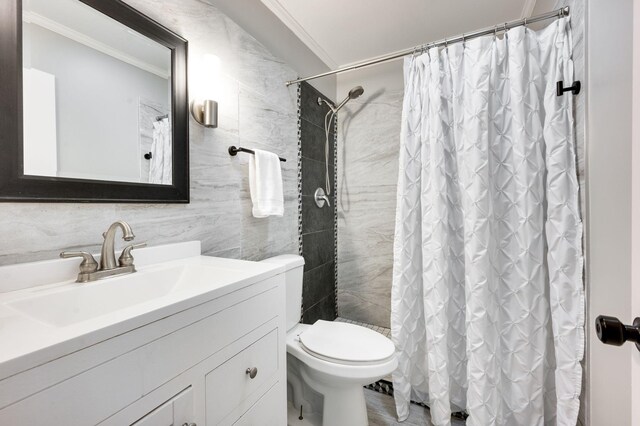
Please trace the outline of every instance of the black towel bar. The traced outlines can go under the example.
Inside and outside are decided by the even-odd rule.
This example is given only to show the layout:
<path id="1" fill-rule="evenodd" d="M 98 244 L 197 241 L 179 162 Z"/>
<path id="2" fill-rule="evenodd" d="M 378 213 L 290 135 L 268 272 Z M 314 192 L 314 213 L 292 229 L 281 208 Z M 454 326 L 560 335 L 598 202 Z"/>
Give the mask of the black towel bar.
<path id="1" fill-rule="evenodd" d="M 229 146 L 228 151 L 231 156 L 236 156 L 238 152 L 243 152 L 252 154 L 256 154 L 253 150 L 244 148 L 243 147 Z M 280 162 L 286 162 L 286 159 L 279 157 Z"/>

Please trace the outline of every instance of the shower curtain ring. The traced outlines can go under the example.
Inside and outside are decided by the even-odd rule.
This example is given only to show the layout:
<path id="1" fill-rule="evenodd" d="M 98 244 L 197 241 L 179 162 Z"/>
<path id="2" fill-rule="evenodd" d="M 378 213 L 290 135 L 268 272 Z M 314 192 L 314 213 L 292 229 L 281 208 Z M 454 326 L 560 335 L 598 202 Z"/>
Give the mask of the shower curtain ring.
<path id="1" fill-rule="evenodd" d="M 527 19 L 525 16 L 524 21 L 524 26 L 526 30 L 527 28 Z"/>
<path id="2" fill-rule="evenodd" d="M 448 43 L 447 38 L 444 38 L 444 41 L 445 49 L 449 50 L 448 49 Z"/>
<path id="3" fill-rule="evenodd" d="M 494 26 L 494 39 L 497 39 L 497 34 L 498 28 L 497 26 L 498 25 Z"/>

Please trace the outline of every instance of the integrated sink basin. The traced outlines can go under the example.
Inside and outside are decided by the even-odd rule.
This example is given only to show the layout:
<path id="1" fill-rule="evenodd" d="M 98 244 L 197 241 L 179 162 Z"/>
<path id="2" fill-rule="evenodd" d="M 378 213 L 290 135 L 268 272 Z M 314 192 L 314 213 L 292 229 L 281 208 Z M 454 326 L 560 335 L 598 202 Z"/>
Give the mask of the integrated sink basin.
<path id="1" fill-rule="evenodd" d="M 204 290 L 232 282 L 238 275 L 238 271 L 218 267 L 198 265 L 177 265 L 177 266 L 140 271 L 133 274 L 106 279 L 85 284 L 72 285 L 56 290 L 7 303 L 7 306 L 36 320 L 53 326 L 62 327 L 98 317 L 140 304 L 153 302 L 174 292 Z"/>
<path id="2" fill-rule="evenodd" d="M 60 259 L 0 267 L 0 348 L 0 379 L 64 355 L 108 339 L 226 295 L 237 292 L 246 287 L 282 273 L 283 267 L 273 264 L 202 256 L 199 241 L 144 248 L 136 251 L 136 273 L 110 277 L 86 283 L 76 283 L 79 259 Z"/>

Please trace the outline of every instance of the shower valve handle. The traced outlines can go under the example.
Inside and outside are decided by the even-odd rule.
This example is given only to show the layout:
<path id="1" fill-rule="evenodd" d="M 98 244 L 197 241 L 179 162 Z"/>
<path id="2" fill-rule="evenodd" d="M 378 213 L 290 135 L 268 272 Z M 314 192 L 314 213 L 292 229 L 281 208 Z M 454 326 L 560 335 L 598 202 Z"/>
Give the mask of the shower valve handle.
<path id="1" fill-rule="evenodd" d="M 600 315 L 596 318 L 595 325 L 597 336 L 601 342 L 611 345 L 620 346 L 628 341 L 635 342 L 638 350 L 640 351 L 640 317 L 636 317 L 634 320 L 633 325 L 624 325 L 618 318 Z"/>

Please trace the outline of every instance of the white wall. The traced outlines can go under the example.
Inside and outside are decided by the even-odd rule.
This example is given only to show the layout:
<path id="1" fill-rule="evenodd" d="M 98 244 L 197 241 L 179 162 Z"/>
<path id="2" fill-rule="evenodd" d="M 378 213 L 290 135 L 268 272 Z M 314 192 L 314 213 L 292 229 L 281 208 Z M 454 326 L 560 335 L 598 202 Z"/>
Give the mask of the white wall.
<path id="1" fill-rule="evenodd" d="M 631 355 L 635 348 L 628 344 L 622 347 L 603 345 L 597 339 L 593 325 L 596 316 L 601 314 L 615 316 L 628 323 L 632 319 L 631 304 L 631 225 L 632 91 L 632 0 L 621 0 L 614 3 L 598 1 L 587 2 L 587 79 L 586 84 L 587 112 L 587 277 L 589 284 L 589 300 L 587 326 L 589 361 L 589 424 L 594 426 L 607 425 L 631 425 Z"/>

